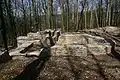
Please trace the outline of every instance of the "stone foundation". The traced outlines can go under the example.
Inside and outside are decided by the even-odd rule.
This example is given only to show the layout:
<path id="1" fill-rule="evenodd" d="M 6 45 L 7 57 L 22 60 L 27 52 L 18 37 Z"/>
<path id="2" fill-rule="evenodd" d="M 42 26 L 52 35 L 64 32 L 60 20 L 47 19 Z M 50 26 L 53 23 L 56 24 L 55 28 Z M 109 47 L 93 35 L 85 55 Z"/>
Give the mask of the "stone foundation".
<path id="1" fill-rule="evenodd" d="M 107 42 L 104 38 L 96 36 L 94 36 L 87 34 L 72 34 L 64 33 L 66 34 L 62 34 L 59 38 L 58 43 L 57 41 L 56 45 L 51 48 L 51 52 L 52 56 L 79 56 L 84 57 L 90 54 L 99 55 L 103 55 L 110 54 L 111 52 L 111 48 L 110 43 Z"/>

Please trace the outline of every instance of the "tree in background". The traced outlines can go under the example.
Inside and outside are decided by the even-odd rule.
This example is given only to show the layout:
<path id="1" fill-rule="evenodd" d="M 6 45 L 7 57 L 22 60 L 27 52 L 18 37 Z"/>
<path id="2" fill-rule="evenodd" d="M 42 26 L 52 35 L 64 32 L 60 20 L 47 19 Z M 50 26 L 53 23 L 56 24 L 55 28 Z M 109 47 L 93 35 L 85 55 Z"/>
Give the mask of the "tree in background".
<path id="1" fill-rule="evenodd" d="M 7 41 L 6 30 L 5 22 L 4 18 L 3 9 L 2 5 L 3 7 L 3 1 L 0 1 L 0 21 L 1 31 L 3 39 L 5 49 L 8 51 Z"/>
<path id="2" fill-rule="evenodd" d="M 24 23 L 23 21 L 24 27 L 22 28 L 23 30 L 22 31 L 24 35 L 27 35 L 27 31 L 28 33 L 27 28 L 27 24 L 26 20 L 27 22 L 26 15 L 26 11 L 24 6 L 24 2 L 23 1 L 25 0 L 22 0 L 22 6 L 23 14 L 24 15 L 23 18 Z"/>
<path id="3" fill-rule="evenodd" d="M 53 29 L 53 0 L 48 0 L 48 25 L 50 29 Z"/>
<path id="4" fill-rule="evenodd" d="M 11 59 L 10 55 L 9 54 L 8 46 L 7 42 L 6 29 L 4 17 L 4 13 L 3 6 L 3 1 L 1 0 L 0 3 L 0 21 L 1 31 L 3 39 L 5 50 L 6 50 L 4 54 L 2 54 L 4 55 L 0 57 L 0 63 L 3 62 L 7 61 L 7 60 Z"/>
<path id="5" fill-rule="evenodd" d="M 6 29 L 8 41 L 9 46 L 11 45 L 14 47 L 18 46 L 17 45 L 17 36 L 20 36 L 27 35 L 27 33 L 31 32 L 35 32 L 39 30 L 51 29 L 55 29 L 60 28 L 64 32 L 77 31 L 85 29 L 101 27 L 110 26 L 120 26 L 120 4 L 120 0 L 4 0 L 3 3 L 4 6 L 2 6 L 4 10 L 4 15 L 5 25 L 7 26 Z"/>
<path id="6" fill-rule="evenodd" d="M 11 35 L 11 39 L 12 45 L 14 48 L 17 47 L 17 37 L 16 28 L 14 20 L 14 18 L 12 9 L 12 5 L 11 0 L 8 0 L 8 3 L 7 0 L 4 0 L 4 2 L 7 13 L 9 20 L 9 25 L 10 23 L 9 27 L 10 25 Z"/>

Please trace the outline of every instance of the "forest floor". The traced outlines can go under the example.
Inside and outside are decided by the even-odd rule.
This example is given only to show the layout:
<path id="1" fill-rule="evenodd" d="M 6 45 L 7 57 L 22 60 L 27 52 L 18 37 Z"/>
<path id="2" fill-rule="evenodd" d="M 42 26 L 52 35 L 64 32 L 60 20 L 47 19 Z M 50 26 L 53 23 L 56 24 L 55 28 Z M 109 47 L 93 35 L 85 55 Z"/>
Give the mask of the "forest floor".
<path id="1" fill-rule="evenodd" d="M 92 54 L 90 54 L 86 57 L 67 56 L 47 56 L 36 58 L 38 57 L 24 57 L 14 58 L 14 59 L 9 61 L 5 63 L 0 63 L 0 80 L 120 80 L 120 57 L 119 53 L 120 49 L 120 46 L 117 46 L 116 48 L 117 50 L 111 52 L 115 55 L 102 55 L 96 56 Z"/>
<path id="2" fill-rule="evenodd" d="M 12 60 L 6 63 L 2 64 L 0 64 L 0 80 L 120 80 L 120 64 L 119 60 L 118 60 L 113 57 L 107 55 L 103 55 L 99 56 L 90 55 L 84 58 L 78 57 L 71 57 L 69 56 L 65 57 L 61 56 L 57 57 L 48 57 L 44 59 L 38 59 L 34 57 L 35 58 L 24 58 Z"/>

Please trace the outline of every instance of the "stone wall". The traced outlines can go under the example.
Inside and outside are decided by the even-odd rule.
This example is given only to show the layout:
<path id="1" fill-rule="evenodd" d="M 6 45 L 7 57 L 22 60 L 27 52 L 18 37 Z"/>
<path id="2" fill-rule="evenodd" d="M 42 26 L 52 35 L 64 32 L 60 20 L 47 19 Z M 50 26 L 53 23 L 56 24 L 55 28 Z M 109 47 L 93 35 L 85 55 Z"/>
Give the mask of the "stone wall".
<path id="1" fill-rule="evenodd" d="M 58 30 L 54 30 L 48 29 L 50 30 L 41 31 L 34 33 L 28 33 L 27 36 L 21 36 L 17 37 L 17 39 L 18 47 L 16 49 L 12 49 L 10 52 L 10 56 L 27 56 L 25 55 L 29 56 L 27 55 L 31 56 L 32 55 L 39 56 L 42 49 L 43 50 L 45 48 L 47 48 L 53 46 L 56 42 L 57 41 L 60 34 L 60 31 Z"/>
<path id="2" fill-rule="evenodd" d="M 79 56 L 83 57 L 84 55 L 84 57 L 90 54 L 99 55 L 103 55 L 111 53 L 111 47 L 109 43 L 103 38 L 102 37 L 94 36 L 87 34 L 74 34 L 76 33 L 72 34 L 73 33 L 69 34 L 71 33 L 65 33 L 60 36 L 58 41 L 55 46 L 54 45 L 51 49 L 52 56 Z"/>

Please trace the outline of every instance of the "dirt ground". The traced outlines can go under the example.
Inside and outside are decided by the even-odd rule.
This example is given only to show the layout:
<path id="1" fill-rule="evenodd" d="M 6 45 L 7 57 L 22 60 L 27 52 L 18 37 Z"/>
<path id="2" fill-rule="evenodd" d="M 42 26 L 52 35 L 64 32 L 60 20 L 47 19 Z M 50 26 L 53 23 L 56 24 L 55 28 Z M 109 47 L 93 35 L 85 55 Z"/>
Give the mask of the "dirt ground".
<path id="1" fill-rule="evenodd" d="M 11 60 L 5 63 L 0 63 L 0 80 L 120 80 L 120 53 L 119 55 L 120 50 L 120 46 L 116 47 L 117 50 L 116 51 L 112 51 L 111 55 L 101 55 L 97 56 L 89 54 L 87 57 L 83 57 L 67 56 L 55 56 L 57 57 L 49 56 L 44 56 L 45 55 L 44 53 L 42 57 L 37 58 L 35 57 L 20 57 L 13 60 Z M 116 52 L 117 51 L 119 52 Z"/>
<path id="2" fill-rule="evenodd" d="M 22 57 L 19 59 L 12 60 L 3 64 L 0 64 L 0 80 L 120 80 L 120 64 L 119 60 L 118 60 L 111 56 L 106 55 L 96 56 L 92 55 L 88 55 L 88 56 L 83 58 L 79 57 L 73 57 L 69 56 L 63 57 L 65 56 L 53 57 L 47 57 L 43 59 L 44 58 L 39 58 L 39 59 L 34 57 L 32 58 L 26 58 Z"/>

